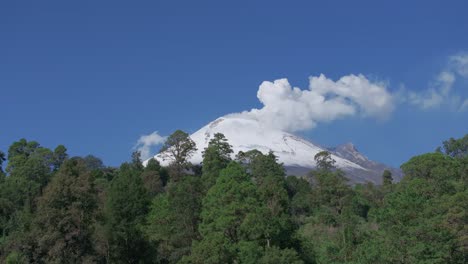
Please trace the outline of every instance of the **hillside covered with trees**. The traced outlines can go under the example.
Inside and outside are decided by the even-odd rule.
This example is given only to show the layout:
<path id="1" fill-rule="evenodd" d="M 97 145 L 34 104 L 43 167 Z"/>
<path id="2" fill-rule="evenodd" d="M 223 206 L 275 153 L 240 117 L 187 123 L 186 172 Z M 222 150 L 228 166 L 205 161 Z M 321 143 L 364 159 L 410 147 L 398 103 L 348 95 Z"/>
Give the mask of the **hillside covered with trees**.
<path id="1" fill-rule="evenodd" d="M 447 140 L 434 152 L 413 157 L 400 166 L 406 176 L 399 182 L 394 182 L 389 171 L 383 173 L 383 185 L 377 186 L 372 184 L 350 185 L 341 171 L 335 168 L 329 152 L 322 152 L 315 156 L 318 166 L 305 177 L 286 176 L 284 169 L 273 154 L 263 154 L 258 151 L 240 152 L 231 160 L 232 149 L 223 134 L 217 134 L 204 151 L 202 165 L 193 166 L 186 161 L 196 148 L 187 133 L 178 130 L 169 137 L 162 149 L 166 157 L 172 161 L 170 166 L 164 168 L 153 158 L 144 167 L 139 152 L 133 153 L 131 160 L 116 168 L 105 166 L 100 159 L 91 155 L 83 157 L 69 157 L 66 148 L 61 145 L 52 150 L 42 146 L 38 142 L 22 139 L 12 144 L 6 153 L 0 152 L 0 263 L 278 263 L 468 263 L 468 134 L 464 138 Z"/>

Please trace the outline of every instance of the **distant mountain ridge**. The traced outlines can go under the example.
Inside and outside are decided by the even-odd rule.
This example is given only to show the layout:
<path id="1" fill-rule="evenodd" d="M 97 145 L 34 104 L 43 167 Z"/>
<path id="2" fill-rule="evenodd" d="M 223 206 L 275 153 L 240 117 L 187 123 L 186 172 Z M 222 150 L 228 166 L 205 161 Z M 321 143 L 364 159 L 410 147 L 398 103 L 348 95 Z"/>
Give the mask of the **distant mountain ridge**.
<path id="1" fill-rule="evenodd" d="M 251 150 L 256 149 L 264 153 L 271 151 L 278 157 L 279 162 L 283 163 L 288 175 L 293 175 L 300 176 L 304 175 L 312 169 L 316 167 L 314 156 L 318 153 L 325 150 L 330 152 L 338 168 L 344 171 L 351 183 L 360 183 L 371 182 L 380 185 L 382 172 L 386 169 L 391 170 L 395 180 L 401 179 L 401 171 L 377 162 L 372 161 L 360 153 L 352 143 L 344 144 L 334 148 L 327 148 L 319 146 L 305 139 L 284 131 L 279 130 L 266 127 L 256 120 L 252 119 L 248 119 L 234 115 L 229 115 L 217 119 L 198 130 L 190 136 L 197 146 L 197 150 L 189 161 L 194 164 L 198 164 L 202 162 L 202 153 L 215 133 L 223 133 L 234 150 L 233 158 L 240 151 L 245 152 Z M 159 153 L 153 157 L 166 166 L 169 161 L 165 160 Z"/>

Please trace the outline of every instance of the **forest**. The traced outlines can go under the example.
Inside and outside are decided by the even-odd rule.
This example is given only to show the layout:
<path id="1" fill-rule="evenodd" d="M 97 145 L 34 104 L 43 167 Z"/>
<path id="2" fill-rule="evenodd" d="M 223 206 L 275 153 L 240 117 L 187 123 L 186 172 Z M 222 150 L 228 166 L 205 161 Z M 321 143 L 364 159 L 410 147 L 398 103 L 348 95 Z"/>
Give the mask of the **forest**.
<path id="1" fill-rule="evenodd" d="M 382 173 L 382 185 L 366 184 L 350 185 L 343 172 L 335 168 L 331 154 L 325 151 L 311 158 L 317 162 L 317 167 L 305 176 L 286 176 L 285 170 L 273 153 L 266 154 L 256 151 L 234 153 L 227 139 L 221 134 L 216 134 L 204 151 L 202 165 L 193 165 L 186 162 L 197 147 L 187 133 L 177 129 L 167 140 L 160 151 L 171 164 L 164 168 L 155 158 L 143 163 L 139 152 L 134 152 L 128 161 L 117 167 L 106 166 L 96 156 L 70 157 L 65 146 L 60 145 L 53 149 L 42 146 L 37 142 L 23 139 L 13 143 L 6 152 L 0 152 L 0 263 L 295 263 L 468 263 L 468 134 L 458 139 L 451 138 L 445 141 L 433 152 L 413 157 L 400 166 L 405 178 L 395 183 L 389 170 Z"/>

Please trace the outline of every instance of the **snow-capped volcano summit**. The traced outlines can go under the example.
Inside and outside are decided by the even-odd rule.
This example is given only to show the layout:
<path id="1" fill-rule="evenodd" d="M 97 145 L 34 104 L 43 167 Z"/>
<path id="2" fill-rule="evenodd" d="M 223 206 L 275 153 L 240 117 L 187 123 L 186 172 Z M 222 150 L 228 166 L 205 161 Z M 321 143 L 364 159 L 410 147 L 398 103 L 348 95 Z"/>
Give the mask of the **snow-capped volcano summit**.
<path id="1" fill-rule="evenodd" d="M 350 147 L 346 145 L 336 149 L 329 149 L 318 146 L 302 138 L 280 130 L 269 127 L 265 127 L 262 123 L 255 120 L 236 115 L 228 115 L 211 122 L 194 133 L 190 137 L 196 143 L 197 149 L 196 153 L 191 157 L 190 162 L 197 164 L 202 163 L 202 152 L 216 133 L 223 133 L 234 150 L 233 158 L 240 151 L 245 152 L 251 150 L 256 149 L 266 154 L 271 150 L 277 156 L 279 161 L 283 163 L 287 170 L 290 169 L 296 173 L 300 173 L 305 172 L 316 166 L 314 156 L 318 153 L 325 150 L 330 151 L 337 167 L 345 171 L 353 182 L 362 182 L 369 181 L 378 183 L 380 179 L 381 171 L 374 172 L 372 168 L 367 168 L 366 162 L 376 163 L 370 161 L 356 150 L 354 146 Z M 153 157 L 165 165 L 169 162 L 163 159 L 160 154 Z M 359 172 L 364 176 L 362 177 L 355 175 Z M 350 155 L 358 160 L 353 160 L 349 158 Z M 369 177 L 374 174 L 378 177 Z"/>

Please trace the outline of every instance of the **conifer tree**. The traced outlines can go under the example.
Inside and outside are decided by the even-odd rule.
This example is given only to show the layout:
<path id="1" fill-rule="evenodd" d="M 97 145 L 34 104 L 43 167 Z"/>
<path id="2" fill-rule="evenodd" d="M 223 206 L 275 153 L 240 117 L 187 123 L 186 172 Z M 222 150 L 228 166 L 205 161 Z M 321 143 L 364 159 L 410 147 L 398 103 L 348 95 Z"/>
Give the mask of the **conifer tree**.
<path id="1" fill-rule="evenodd" d="M 385 169 L 382 175 L 382 181 L 384 186 L 386 186 L 391 185 L 393 181 L 392 174 L 389 170 Z"/>
<path id="2" fill-rule="evenodd" d="M 221 170 L 224 169 L 231 160 L 230 156 L 233 152 L 232 147 L 228 142 L 224 135 L 220 133 L 216 133 L 209 143 L 206 149 L 204 150 L 203 155 L 202 180 L 206 190 L 215 184 L 217 178 Z"/>
<path id="3" fill-rule="evenodd" d="M 178 181 L 183 173 L 183 171 L 189 167 L 188 159 L 189 159 L 197 149 L 194 141 L 190 137 L 187 133 L 180 130 L 177 130 L 169 136 L 162 147 L 160 151 L 162 158 L 170 161 L 171 168 L 173 168 L 173 180 Z"/>
<path id="4" fill-rule="evenodd" d="M 142 260 L 147 261 L 153 257 L 151 249 L 141 230 L 149 209 L 149 197 L 147 191 L 144 186 L 138 170 L 134 169 L 132 165 L 124 163 L 120 168 L 118 175 L 112 180 L 107 199 L 106 206 L 106 213 L 107 229 L 110 246 L 110 261 L 116 263 L 137 263 Z"/>

